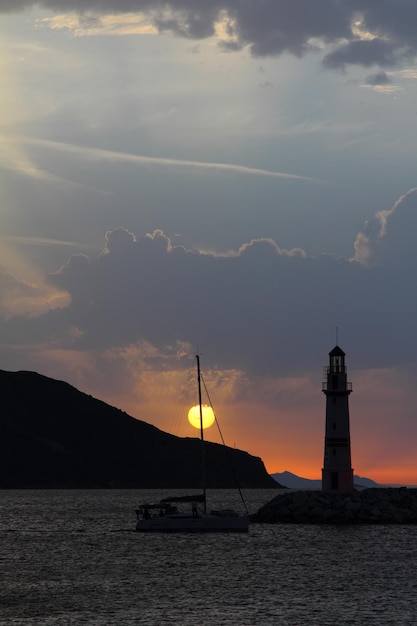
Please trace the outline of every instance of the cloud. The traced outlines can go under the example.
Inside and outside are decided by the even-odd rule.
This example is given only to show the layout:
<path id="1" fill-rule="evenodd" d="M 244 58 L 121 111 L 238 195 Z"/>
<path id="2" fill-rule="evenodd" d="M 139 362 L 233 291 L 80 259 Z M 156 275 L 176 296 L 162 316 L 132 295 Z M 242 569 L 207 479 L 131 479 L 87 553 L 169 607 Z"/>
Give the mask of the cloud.
<path id="1" fill-rule="evenodd" d="M 192 168 L 221 171 L 233 173 L 303 181 L 318 183 L 326 182 L 318 179 L 303 176 L 295 174 L 251 167 L 243 165 L 236 164 L 195 161 L 139 155 L 82 146 L 78 146 L 61 142 L 26 137 L 19 140 L 24 144 L 35 145 L 75 155 L 77 157 L 97 161 L 104 161 L 126 163 L 131 163 L 139 165 L 152 165 L 170 167 Z"/>
<path id="2" fill-rule="evenodd" d="M 42 280 L 36 283 L 25 282 L 16 278 L 5 271 L 0 269 L 0 322 L 9 320 L 17 316 L 24 316 L 28 318 L 33 318 L 41 316 L 51 310 L 65 308 L 69 303 L 69 298 L 68 293 L 55 288 L 50 284 L 46 283 Z"/>
<path id="3" fill-rule="evenodd" d="M 37 166 L 23 150 L 19 142 L 12 138 L 8 138 L 1 134 L 0 139 L 1 150 L 0 163 L 1 167 L 42 182 L 63 182 L 58 177 Z"/>
<path id="4" fill-rule="evenodd" d="M 366 266 L 372 266 L 383 265 L 396 266 L 404 264 L 405 259 L 415 258 L 415 233 L 417 229 L 417 188 L 412 188 L 398 199 L 390 209 L 378 211 L 372 220 L 366 223 L 364 229 L 357 235 L 354 246 L 355 250 L 354 260 L 358 261 Z"/>
<path id="5" fill-rule="evenodd" d="M 391 67 L 399 66 L 415 58 L 417 51 L 417 32 L 414 26 L 417 20 L 417 4 L 409 0 L 387 0 L 379 2 L 372 0 L 292 0 L 265 0 L 253 3 L 242 0 L 230 0 L 220 3 L 209 0 L 170 0 L 166 2 L 155 0 L 46 0 L 39 2 L 32 2 L 28 0 L 3 0 L 0 11 L 15 12 L 39 5 L 56 13 L 75 13 L 79 15 L 78 23 L 71 27 L 91 33 L 91 25 L 95 31 L 100 24 L 98 17 L 103 16 L 138 13 L 146 17 L 150 26 L 162 33 L 166 32 L 196 40 L 216 36 L 224 49 L 237 50 L 248 46 L 253 56 L 271 56 L 289 53 L 299 57 L 307 53 L 332 46 L 332 50 L 324 56 L 324 67 L 331 69 L 342 69 L 351 64 L 368 66 Z M 111 28 L 108 23 L 102 28 L 111 33 Z"/>
<path id="6" fill-rule="evenodd" d="M 413 234 L 417 225 L 417 190 L 413 189 L 397 200 L 391 209 L 379 211 L 355 238 L 355 256 L 351 260 L 324 255 L 315 259 L 299 248 L 286 250 L 270 239 L 255 239 L 226 254 L 204 253 L 177 245 L 160 229 L 141 237 L 122 228 L 107 232 L 103 251 L 96 258 L 81 254 L 71 256 L 66 264 L 47 278 L 52 292 L 68 294 L 67 305 L 29 319 L 17 316 L 0 326 L 1 333 L 19 343 L 22 336 L 36 338 L 61 337 L 60 350 L 101 353 L 143 345 L 153 346 L 154 358 L 147 361 L 157 367 L 162 362 L 177 361 L 177 345 L 200 346 L 211 354 L 209 364 L 222 363 L 223 369 L 238 369 L 256 376 L 292 375 L 316 366 L 323 344 L 328 342 L 336 325 L 345 330 L 358 359 L 375 366 L 381 359 L 391 367 L 411 357 L 409 342 L 405 341 L 402 330 L 414 327 L 417 304 L 411 288 L 416 258 Z M 376 340 L 382 332 L 385 341 Z"/>
<path id="7" fill-rule="evenodd" d="M 51 310 L 58 308 L 65 308 L 69 303 L 69 297 L 68 292 L 58 289 L 49 282 L 42 272 L 38 270 L 20 254 L 18 254 L 15 247 L 10 243 L 20 239 L 9 237 L 0 237 L 0 320 L 7 320 L 12 319 L 16 316 L 23 316 L 29 318 L 39 317 Z M 32 238 L 23 238 L 26 243 L 35 243 Z M 41 240 L 43 245 L 51 245 L 50 240 Z M 5 337 L 5 343 L 9 339 Z"/>
<path id="8" fill-rule="evenodd" d="M 162 349 L 178 340 L 192 344 L 198 342 L 203 345 L 207 342 L 232 365 L 238 358 L 236 351 L 246 360 L 250 370 L 249 352 L 259 354 L 270 340 L 264 333 L 265 327 L 272 331 L 277 320 L 287 315 L 288 262 L 303 262 L 307 264 L 304 271 L 317 281 L 318 268 L 309 267 L 315 263 L 301 250 L 282 250 L 271 240 L 256 240 L 225 256 L 206 254 L 173 245 L 168 237 L 160 230 L 140 238 L 121 228 L 107 234 L 104 252 L 93 261 L 81 255 L 71 257 L 66 265 L 51 278 L 56 287 L 68 291 L 71 297 L 74 322 L 84 332 L 79 342 L 83 349 L 99 348 L 145 341 Z M 303 299 L 299 284 L 294 284 L 291 307 L 297 299 Z M 248 345 L 239 347 L 241 336 L 246 336 Z M 227 358 L 227 349 L 236 356 Z"/>
<path id="9" fill-rule="evenodd" d="M 377 73 L 366 77 L 365 84 L 369 85 L 370 86 L 378 86 L 382 85 L 382 86 L 391 84 L 392 82 L 391 78 L 384 72 L 379 72 Z"/>
<path id="10" fill-rule="evenodd" d="M 151 24 L 143 15 L 131 13 L 117 14 L 109 14 L 103 16 L 70 13 L 41 18 L 37 22 L 38 26 L 46 26 L 53 30 L 67 30 L 74 36 L 89 36 L 134 35 L 155 34 L 158 32 L 156 27 Z"/>
<path id="11" fill-rule="evenodd" d="M 87 246 L 84 244 L 80 245 L 80 243 L 71 241 L 41 237 L 17 236 L 2 237 L 1 240 L 6 241 L 6 240 L 15 243 L 23 244 L 31 246 L 39 246 L 52 247 L 56 246 L 61 247 L 65 247 L 82 248 L 89 247 L 91 248 L 95 246 Z"/>
<path id="12" fill-rule="evenodd" d="M 269 238 L 249 240 L 236 249 L 221 255 L 180 247 L 161 229 L 141 236 L 121 227 L 106 233 L 101 253 L 71 255 L 61 268 L 44 278 L 42 285 L 0 274 L 0 293 L 21 295 L 26 303 L 43 303 L 43 286 L 67 299 L 44 308 L 15 307 L 13 312 L 3 299 L 3 317 L 0 317 L 1 358 L 10 367 L 30 368 L 69 382 L 173 433 L 173 398 L 194 386 L 190 378 L 192 358 L 198 348 L 204 358 L 204 372 L 216 408 L 228 406 L 228 433 L 237 433 L 237 446 L 263 456 L 271 472 L 295 462 L 319 468 L 322 445 L 323 403 L 320 401 L 320 376 L 324 345 L 330 350 L 335 340 L 335 327 L 339 326 L 339 341 L 355 366 L 352 410 L 355 468 L 380 468 L 387 440 L 397 437 L 401 450 L 390 444 L 383 462 L 391 469 L 399 465 L 399 459 L 413 459 L 412 434 L 415 421 L 410 408 L 415 405 L 415 320 L 417 315 L 414 287 L 416 263 L 417 189 L 412 189 L 399 198 L 390 209 L 378 211 L 355 238 L 355 258 L 337 258 L 328 254 L 315 258 L 299 248 L 285 249 Z M 225 434 L 228 442 L 234 441 L 236 434 Z"/>
<path id="13" fill-rule="evenodd" d="M 352 41 L 345 45 L 339 47 L 334 51 L 326 55 L 323 61 L 324 67 L 328 69 L 345 69 L 346 65 L 351 65 L 355 64 L 367 67 L 375 65 L 383 67 L 394 67 L 400 63 L 400 59 L 398 53 L 398 47 L 392 42 L 375 38 L 371 40 L 358 40 Z"/>
<path id="14" fill-rule="evenodd" d="M 402 87 L 398 85 L 394 85 L 391 77 L 386 72 L 382 71 L 375 74 L 369 75 L 366 77 L 364 83 L 361 85 L 366 88 L 370 88 L 377 92 L 381 93 L 390 94 L 395 94 L 401 91 Z"/>

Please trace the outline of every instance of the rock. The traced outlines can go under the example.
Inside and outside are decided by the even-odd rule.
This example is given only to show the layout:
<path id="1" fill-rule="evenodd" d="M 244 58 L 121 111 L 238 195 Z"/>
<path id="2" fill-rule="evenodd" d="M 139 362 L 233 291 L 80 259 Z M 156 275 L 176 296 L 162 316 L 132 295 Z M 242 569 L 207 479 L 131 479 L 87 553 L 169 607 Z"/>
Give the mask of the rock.
<path id="1" fill-rule="evenodd" d="M 417 524 L 417 489 L 399 488 L 371 488 L 359 491 L 346 492 L 296 491 L 287 491 L 279 495 L 259 509 L 257 513 L 251 516 L 251 521 L 255 523 L 287 523 L 354 524 Z"/>

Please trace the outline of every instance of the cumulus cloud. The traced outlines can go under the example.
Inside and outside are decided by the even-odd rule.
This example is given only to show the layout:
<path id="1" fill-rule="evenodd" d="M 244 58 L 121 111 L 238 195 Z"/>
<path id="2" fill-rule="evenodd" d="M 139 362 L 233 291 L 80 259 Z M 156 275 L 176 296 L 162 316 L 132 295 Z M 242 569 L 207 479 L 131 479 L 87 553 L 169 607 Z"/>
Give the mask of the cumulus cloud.
<path id="1" fill-rule="evenodd" d="M 50 293 L 66 294 L 65 307 L 34 310 L 32 316 L 16 308 L 13 315 L 0 317 L 0 355 L 7 369 L 32 369 L 65 380 L 172 433 L 173 401 L 183 388 L 196 387 L 189 370 L 196 350 L 203 353 L 205 374 L 216 403 L 227 405 L 230 431 L 239 433 L 238 446 L 261 455 L 274 472 L 276 462 L 294 463 L 294 453 L 306 459 L 322 447 L 321 366 L 335 341 L 335 327 L 339 326 L 339 340 L 354 367 L 355 401 L 358 396 L 363 408 L 353 412 L 356 466 L 370 462 L 369 440 L 374 448 L 374 456 L 379 460 L 386 444 L 381 433 L 385 424 L 386 439 L 404 433 L 400 458 L 412 457 L 409 434 L 415 421 L 409 408 L 414 402 L 413 382 L 415 375 L 415 325 L 417 302 L 414 292 L 416 257 L 414 235 L 417 224 L 417 189 L 413 189 L 398 199 L 390 209 L 379 211 L 356 238 L 353 260 L 326 255 L 314 259 L 300 248 L 285 249 L 272 239 L 255 239 L 224 255 L 204 253 L 177 245 L 161 229 L 141 236 L 121 227 L 106 233 L 102 252 L 96 255 L 72 255 L 60 269 L 47 277 Z M 24 293 L 18 280 L 0 273 L 0 293 Z M 376 370 L 373 385 L 360 371 Z M 378 421 L 378 434 L 368 438 L 373 419 Z M 387 377 L 395 389 L 384 397 Z M 33 299 L 42 295 L 34 291 L 23 294 Z M 319 467 L 319 457 L 312 465 Z"/>
<path id="2" fill-rule="evenodd" d="M 354 259 L 367 266 L 387 265 L 396 266 L 404 264 L 405 259 L 415 258 L 415 233 L 417 229 L 417 188 L 413 188 L 399 198 L 390 209 L 378 211 L 373 219 L 366 223 L 363 231 L 359 232 L 355 241 L 355 254 Z"/>
<path id="3" fill-rule="evenodd" d="M 417 305 L 411 286 L 416 259 L 414 235 L 417 218 L 417 189 L 412 189 L 395 203 L 391 209 L 378 212 L 358 235 L 355 242 L 355 255 L 352 260 L 325 255 L 314 259 L 301 249 L 286 250 L 270 239 L 256 239 L 227 254 L 220 255 L 205 253 L 175 245 L 161 229 L 141 237 L 122 228 L 107 232 L 102 252 L 94 259 L 84 255 L 72 255 L 66 264 L 48 278 L 54 291 L 68 294 L 70 304 L 31 319 L 16 316 L 0 325 L 0 334 L 19 345 L 23 337 L 58 342 L 60 349 L 83 352 L 112 353 L 134 346 L 152 346 L 152 365 L 178 359 L 178 346 L 200 346 L 209 356 L 209 365 L 219 361 L 224 369 L 239 369 L 255 375 L 293 375 L 317 366 L 317 359 L 326 343 L 330 342 L 336 325 L 343 329 L 359 361 L 378 363 L 384 351 L 384 361 L 391 365 L 409 356 L 410 347 L 402 329 L 414 327 Z"/>
<path id="4" fill-rule="evenodd" d="M 20 11 L 37 5 L 55 12 L 74 12 L 78 14 L 80 24 L 97 25 L 97 16 L 121 13 L 140 13 L 146 15 L 149 22 L 157 31 L 173 33 L 178 36 L 194 39 L 200 39 L 216 35 L 224 48 L 232 50 L 241 49 L 247 46 L 254 56 L 278 55 L 287 52 L 297 56 L 329 46 L 333 48 L 324 56 L 324 67 L 331 69 L 344 69 L 346 65 L 355 64 L 366 66 L 392 67 L 402 65 L 417 55 L 417 33 L 415 26 L 417 19 L 417 4 L 412 0 L 387 0 L 379 2 L 372 0 L 291 0 L 264 0 L 256 2 L 248 2 L 244 0 L 227 0 L 221 3 L 210 0 L 84 0 L 42 0 L 38 2 L 27 0 L 3 0 L 0 7 L 3 12 Z"/>

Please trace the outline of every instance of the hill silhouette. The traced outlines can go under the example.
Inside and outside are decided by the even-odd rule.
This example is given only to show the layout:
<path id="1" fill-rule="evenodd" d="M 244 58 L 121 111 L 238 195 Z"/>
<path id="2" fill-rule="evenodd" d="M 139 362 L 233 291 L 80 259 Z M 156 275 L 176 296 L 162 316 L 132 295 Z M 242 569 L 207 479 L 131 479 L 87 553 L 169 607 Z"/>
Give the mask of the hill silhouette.
<path id="1" fill-rule="evenodd" d="M 78 390 L 65 382 L 56 380 L 29 371 L 9 372 L 0 370 L 0 384 L 2 400 L 0 450 L 0 488 L 68 488 L 117 487 L 158 488 L 201 488 L 201 441 L 195 438 L 180 438 L 162 431 Z M 278 485 L 268 474 L 261 459 L 242 451 L 205 441 L 207 488 L 227 488 L 236 486 L 236 475 L 242 488 L 270 488 Z"/>
<path id="2" fill-rule="evenodd" d="M 322 483 L 321 479 L 309 479 L 301 477 L 288 471 L 285 471 L 280 473 L 275 473 L 271 475 L 279 484 L 288 488 L 306 490 L 310 489 L 315 490 L 322 490 Z M 384 487 L 371 479 L 354 474 L 354 484 L 355 488 L 371 488 Z"/>

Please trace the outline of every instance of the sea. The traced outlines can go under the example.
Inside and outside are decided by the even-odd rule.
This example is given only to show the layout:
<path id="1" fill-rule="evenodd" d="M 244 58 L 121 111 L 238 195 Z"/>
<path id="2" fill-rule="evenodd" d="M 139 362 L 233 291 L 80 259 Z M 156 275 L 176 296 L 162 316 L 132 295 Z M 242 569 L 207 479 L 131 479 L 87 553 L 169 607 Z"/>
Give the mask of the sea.
<path id="1" fill-rule="evenodd" d="M 278 524 L 252 524 L 247 534 L 144 534 L 135 532 L 135 510 L 140 502 L 158 500 L 173 492 L 130 490 L 0 490 L 0 622 L 1 626 L 132 625 L 160 626 L 176 624 L 180 626 L 262 626 L 417 625 L 417 526 L 354 525 L 341 526 Z M 243 512 L 239 495 L 229 490 L 208 491 L 208 498 L 214 508 L 233 506 Z M 250 514 L 277 494 L 277 490 L 244 490 L 243 494 Z"/>

